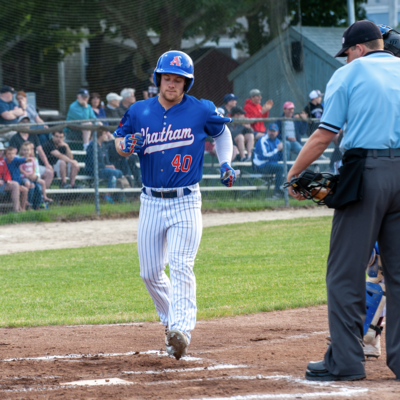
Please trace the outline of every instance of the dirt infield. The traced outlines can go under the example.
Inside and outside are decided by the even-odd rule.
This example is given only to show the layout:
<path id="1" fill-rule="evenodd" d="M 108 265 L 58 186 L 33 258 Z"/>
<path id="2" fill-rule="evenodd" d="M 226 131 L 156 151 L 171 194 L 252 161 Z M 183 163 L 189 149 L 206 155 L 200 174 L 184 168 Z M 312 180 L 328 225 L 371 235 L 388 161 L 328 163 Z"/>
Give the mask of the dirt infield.
<path id="1" fill-rule="evenodd" d="M 129 218 L 127 219 L 69 222 L 19 224 L 2 226 L 0 232 L 0 240 L 2 244 L 0 248 L 0 254 L 9 254 L 17 252 L 65 248 L 75 248 L 89 246 L 135 242 L 137 237 L 138 218 Z M 274 211 L 270 210 L 255 212 L 217 213 L 203 214 L 203 227 L 238 223 L 307 217 L 328 216 L 333 215 L 333 211 L 324 207 L 307 209 L 305 208 Z M 110 234 L 110 232 L 118 232 L 118 234 Z"/>
<path id="2" fill-rule="evenodd" d="M 326 337 L 328 332 L 326 306 L 298 309 L 198 322 L 187 357 L 179 361 L 165 355 L 163 344 L 163 327 L 158 323 L 145 323 L 93 326 L 63 326 L 28 328 L 0 329 L 1 374 L 0 399 L 101 399 L 105 398 L 132 399 L 258 399 L 330 399 L 345 398 L 398 400 L 400 390 L 400 383 L 394 381 L 394 376 L 385 365 L 385 353 L 379 360 L 366 361 L 367 379 L 363 381 L 338 383 L 311 383 L 303 379 L 307 361 L 321 359 L 326 347 Z M 81 385 L 83 381 L 90 381 L 96 385 Z"/>

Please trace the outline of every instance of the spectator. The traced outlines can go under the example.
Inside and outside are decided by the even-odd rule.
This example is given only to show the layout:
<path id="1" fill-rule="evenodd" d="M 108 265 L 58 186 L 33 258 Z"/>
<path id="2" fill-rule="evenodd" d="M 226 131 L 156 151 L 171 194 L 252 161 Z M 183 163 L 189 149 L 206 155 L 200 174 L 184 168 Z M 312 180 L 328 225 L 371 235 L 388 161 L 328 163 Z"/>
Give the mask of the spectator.
<path id="1" fill-rule="evenodd" d="M 44 180 L 40 178 L 38 161 L 34 154 L 34 145 L 29 142 L 25 142 L 21 147 L 19 154 L 20 157 L 25 158 L 31 157 L 32 161 L 27 162 L 24 164 L 20 165 L 20 171 L 22 180 L 27 179 L 35 185 L 30 187 L 35 189 L 42 198 L 39 202 L 39 206 L 42 202 L 42 199 L 47 202 L 53 202 L 53 200 L 47 197 L 46 192 L 46 185 Z M 35 207 L 35 201 L 30 201 Z M 40 185 L 40 187 L 37 186 Z"/>
<path id="2" fill-rule="evenodd" d="M 9 144 L 12 148 L 13 147 L 19 152 L 21 147 L 23 143 L 28 142 L 32 143 L 34 147 L 34 153 L 35 157 L 39 157 L 41 163 L 39 167 L 39 172 L 40 176 L 45 182 L 48 189 L 51 184 L 54 177 L 54 171 L 47 158 L 47 157 L 39 140 L 38 135 L 20 132 L 18 132 L 11 137 Z M 29 123 L 29 118 L 26 114 L 18 119 L 18 123 L 24 124 Z"/>
<path id="3" fill-rule="evenodd" d="M 40 117 L 36 110 L 32 105 L 27 103 L 27 96 L 25 92 L 23 91 L 18 91 L 16 95 L 16 98 L 19 104 L 19 105 L 25 113 L 29 118 L 29 121 L 33 123 L 42 123 L 44 128 L 48 128 L 48 126 L 43 124 L 45 123 L 44 122 Z M 42 144 L 49 139 L 50 134 L 42 134 L 38 135 L 40 143 Z"/>
<path id="4" fill-rule="evenodd" d="M 118 179 L 122 178 L 123 174 L 121 170 L 116 169 L 114 165 L 111 164 L 108 157 L 108 153 L 107 148 L 102 144 L 107 140 L 106 132 L 98 132 L 97 144 L 92 141 L 88 147 L 86 157 L 86 170 L 90 175 L 94 176 L 94 146 L 97 145 L 98 172 L 100 179 L 108 179 L 108 188 L 115 188 Z M 105 195 L 105 200 L 113 204 L 113 201 L 109 193 Z"/>
<path id="5" fill-rule="evenodd" d="M 222 106 L 218 108 L 218 112 L 224 116 L 226 117 L 230 117 L 232 108 L 236 107 L 237 103 L 237 98 L 238 97 L 233 94 L 226 94 L 223 99 L 223 104 Z"/>
<path id="6" fill-rule="evenodd" d="M 107 118 L 116 118 L 120 119 L 121 118 L 119 108 L 122 97 L 120 96 L 116 93 L 110 93 L 106 95 L 107 104 L 105 108 L 105 111 Z"/>
<path id="7" fill-rule="evenodd" d="M 232 126 L 231 131 L 234 142 L 236 144 L 239 151 L 240 161 L 251 161 L 252 157 L 252 153 L 254 146 L 254 132 L 250 125 L 250 124 L 236 124 Z M 245 112 L 242 108 L 238 107 L 233 107 L 231 110 L 231 114 L 232 118 L 245 118 Z M 247 157 L 246 159 L 245 152 L 245 145 L 247 150 Z"/>
<path id="8" fill-rule="evenodd" d="M 148 74 L 148 78 L 146 81 L 142 82 L 142 91 L 143 99 L 146 100 L 149 98 L 156 97 L 158 94 L 158 89 L 155 84 L 153 78 L 154 69 L 150 68 L 147 72 Z"/>
<path id="9" fill-rule="evenodd" d="M 21 211 L 20 202 L 20 186 L 17 182 L 12 180 L 10 173 L 8 169 L 7 164 L 3 157 L 4 146 L 0 141 L 0 194 L 3 194 L 5 192 L 10 192 L 13 205 L 13 211 L 17 212 Z"/>
<path id="10" fill-rule="evenodd" d="M 256 89 L 252 89 L 249 94 L 250 98 L 245 100 L 245 105 L 243 108 L 246 113 L 246 118 L 268 118 L 269 112 L 273 105 L 273 101 L 269 100 L 261 107 L 261 102 L 262 96 L 260 90 Z M 257 122 L 250 125 L 255 133 L 255 139 L 257 140 L 265 135 L 266 128 L 263 122 Z"/>
<path id="11" fill-rule="evenodd" d="M 107 118 L 104 108 L 101 104 L 101 98 L 99 94 L 97 93 L 92 93 L 90 103 L 95 114 L 97 119 Z M 107 131 L 107 135 L 108 139 L 114 143 L 114 138 L 111 132 Z M 109 126 L 109 122 L 103 121 L 105 122 L 101 122 L 104 126 Z"/>
<path id="12" fill-rule="evenodd" d="M 5 151 L 5 160 L 12 180 L 16 182 L 20 185 L 19 189 L 20 189 L 21 200 L 20 210 L 25 212 L 28 198 L 29 184 L 23 184 L 20 173 L 19 166 L 24 163 L 32 160 L 29 158 L 22 158 L 16 157 L 17 152 L 15 148 L 9 146 Z"/>
<path id="13" fill-rule="evenodd" d="M 121 91 L 120 95 L 122 98 L 121 102 L 118 108 L 117 109 L 121 118 L 123 117 L 123 116 L 130 106 L 136 102 L 135 91 L 135 89 L 131 88 L 125 88 Z"/>
<path id="14" fill-rule="evenodd" d="M 17 123 L 17 118 L 25 114 L 23 110 L 14 103 L 13 99 L 13 95 L 15 92 L 13 88 L 9 86 L 5 85 L 0 88 L 0 124 L 13 124 Z"/>
<path id="15" fill-rule="evenodd" d="M 282 152 L 283 146 L 281 141 L 277 138 L 279 131 L 277 124 L 273 123 L 269 125 L 269 128 L 266 134 L 257 141 L 254 152 L 253 163 L 253 169 L 258 172 L 269 174 L 275 174 L 275 186 L 272 199 L 278 199 L 283 197 L 283 191 L 281 188 L 283 181 L 283 165 L 277 163 L 282 160 Z"/>
<path id="16" fill-rule="evenodd" d="M 23 91 L 18 91 L 16 95 L 16 98 L 18 102 L 20 107 L 29 118 L 29 121 L 33 123 L 39 123 L 44 124 L 44 122 L 40 117 L 36 110 L 32 105 L 27 103 L 27 96 L 25 92 Z M 49 126 L 45 126 L 46 128 Z"/>
<path id="17" fill-rule="evenodd" d="M 73 102 L 70 106 L 68 111 L 66 121 L 80 120 L 95 119 L 97 118 L 92 108 L 88 103 L 89 97 L 89 93 L 87 89 L 80 89 L 77 94 L 77 100 Z M 65 128 L 64 130 L 66 134 L 72 135 L 76 134 L 78 135 L 82 134 L 83 145 L 85 151 L 90 141 L 91 131 L 87 130 L 78 131 Z M 88 123 L 83 123 L 83 125 L 91 125 L 93 122 L 86 122 Z M 101 125 L 101 122 L 98 123 Z"/>
<path id="18" fill-rule="evenodd" d="M 68 144 L 64 142 L 65 135 L 63 131 L 59 132 L 54 132 L 52 138 L 43 145 L 43 149 L 47 157 L 49 162 L 53 167 L 58 177 L 61 178 L 61 182 L 60 187 L 64 189 L 75 188 L 79 190 L 80 186 L 75 185 L 76 177 L 80 169 L 78 162 L 74 160 L 73 155 Z M 70 179 L 70 184 L 67 184 L 66 180 L 67 176 L 67 171 Z"/>
<path id="19" fill-rule="evenodd" d="M 304 133 L 307 128 L 307 123 L 299 119 L 298 121 L 276 121 L 279 130 L 279 134 L 278 139 L 282 141 L 282 122 L 284 122 L 284 126 L 286 137 L 286 141 L 288 145 L 288 157 L 291 153 L 295 154 L 295 158 L 298 155 L 302 148 L 301 141 L 302 134 Z M 293 102 L 288 101 L 283 104 L 283 112 L 282 116 L 286 118 L 293 118 L 295 106 Z"/>
<path id="20" fill-rule="evenodd" d="M 322 96 L 325 95 L 318 90 L 312 90 L 309 95 L 310 101 L 306 107 L 305 107 L 304 111 L 307 115 L 308 118 L 316 118 L 320 119 L 323 113 Z"/>
<path id="21" fill-rule="evenodd" d="M 90 104 L 93 110 L 95 115 L 97 119 L 107 118 L 104 108 L 101 104 L 101 98 L 99 93 L 92 93 L 91 95 Z M 103 125 L 109 125 L 109 123 L 107 122 L 103 122 Z"/>

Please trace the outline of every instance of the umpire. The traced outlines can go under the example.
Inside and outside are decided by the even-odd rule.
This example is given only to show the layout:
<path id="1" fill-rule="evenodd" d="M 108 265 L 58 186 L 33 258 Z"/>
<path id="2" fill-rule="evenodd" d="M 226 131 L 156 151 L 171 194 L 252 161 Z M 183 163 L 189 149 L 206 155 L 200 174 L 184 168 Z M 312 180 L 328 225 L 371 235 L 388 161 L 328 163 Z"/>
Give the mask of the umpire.
<path id="1" fill-rule="evenodd" d="M 356 380 L 366 378 L 365 361 L 362 344 L 366 305 L 365 300 L 365 270 L 374 242 L 378 238 L 386 284 L 387 308 L 386 342 L 387 350 L 387 365 L 400 380 L 400 59 L 385 51 L 381 33 L 378 27 L 370 21 L 357 21 L 344 31 L 341 49 L 336 57 L 347 57 L 347 65 L 337 70 L 328 83 L 325 98 L 325 109 L 319 126 L 302 150 L 287 177 L 288 181 L 299 174 L 323 153 L 341 127 L 348 123 L 341 146 L 346 149 L 337 190 L 333 197 L 334 211 L 326 278 L 327 289 L 329 326 L 332 340 L 323 361 L 308 363 L 306 379 L 323 381 L 346 380 Z M 299 200 L 304 199 L 290 187 L 289 193 Z"/>

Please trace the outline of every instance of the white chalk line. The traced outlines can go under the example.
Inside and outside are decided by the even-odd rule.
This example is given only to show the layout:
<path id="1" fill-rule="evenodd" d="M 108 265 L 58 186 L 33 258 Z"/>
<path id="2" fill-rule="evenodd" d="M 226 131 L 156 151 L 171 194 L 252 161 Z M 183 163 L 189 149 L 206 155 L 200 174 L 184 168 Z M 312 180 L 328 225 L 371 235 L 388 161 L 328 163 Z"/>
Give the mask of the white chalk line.
<path id="1" fill-rule="evenodd" d="M 272 394 L 245 395 L 241 395 L 229 397 L 221 397 L 193 398 L 189 400 L 256 400 L 279 399 L 285 399 L 308 398 L 335 397 L 348 397 L 360 395 L 368 391 L 368 389 L 350 389 L 345 392 L 324 392 L 304 393 Z"/>
<path id="2" fill-rule="evenodd" d="M 49 361 L 57 359 L 83 359 L 97 357 L 112 357 L 123 356 L 138 355 L 153 354 L 164 357 L 169 357 L 168 352 L 153 350 L 141 352 L 132 351 L 124 353 L 107 353 L 85 354 L 77 354 L 61 355 L 43 356 L 37 357 L 15 358 L 4 359 L 0 360 L 0 361 L 4 362 L 19 361 Z M 186 356 L 181 358 L 181 360 L 186 361 L 202 361 L 202 359 L 196 357 Z"/>
<path id="3" fill-rule="evenodd" d="M 294 335 L 283 338 L 268 340 L 261 340 L 252 342 L 252 344 L 244 345 L 237 346 L 225 347 L 218 349 L 209 350 L 201 351 L 191 351 L 191 353 L 199 354 L 203 354 L 220 352 L 232 350 L 232 349 L 247 348 L 255 346 L 274 344 L 283 342 L 288 340 L 305 339 L 318 335 L 327 334 L 330 332 L 328 331 L 318 331 L 307 334 L 303 333 L 305 334 Z"/>
<path id="4" fill-rule="evenodd" d="M 206 371 L 221 370 L 225 369 L 229 369 L 248 368 L 248 366 L 244 365 L 221 364 L 219 365 L 204 367 L 187 368 L 179 369 L 166 369 L 159 371 L 122 371 L 122 373 L 127 374 L 154 374 L 175 373 L 183 372 Z"/>
<path id="5" fill-rule="evenodd" d="M 138 385 L 155 385 L 186 384 L 189 382 L 198 382 L 224 380 L 285 380 L 290 383 L 294 383 L 311 386 L 321 386 L 330 389 L 338 389 L 337 391 L 323 392 L 317 392 L 281 394 L 240 395 L 231 397 L 213 398 L 208 397 L 207 399 L 218 400 L 240 400 L 263 399 L 272 399 L 304 397 L 333 396 L 349 396 L 356 395 L 367 392 L 368 388 L 354 387 L 348 387 L 328 382 L 322 382 L 308 381 L 304 379 L 296 378 L 289 375 L 278 375 L 266 376 L 262 375 L 248 376 L 229 376 L 191 379 L 187 380 L 162 381 L 158 382 L 134 382 L 121 380 L 118 378 L 103 378 L 92 380 L 87 380 L 71 382 L 71 384 L 65 383 L 58 386 L 53 386 L 37 388 L 8 389 L 1 392 L 16 392 L 39 391 L 51 390 L 68 389 L 76 388 L 83 385 L 93 385 L 93 382 L 97 382 L 95 385 L 115 385 L 121 384 Z M 203 398 L 191 400 L 203 400 Z"/>

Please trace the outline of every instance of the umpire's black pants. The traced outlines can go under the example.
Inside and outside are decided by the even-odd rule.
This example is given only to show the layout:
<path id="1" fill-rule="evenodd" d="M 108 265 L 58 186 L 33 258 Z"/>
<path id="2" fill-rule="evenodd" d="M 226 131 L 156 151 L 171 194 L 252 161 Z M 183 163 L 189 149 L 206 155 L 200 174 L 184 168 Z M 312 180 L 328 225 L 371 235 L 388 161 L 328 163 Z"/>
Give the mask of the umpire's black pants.
<path id="1" fill-rule="evenodd" d="M 365 271 L 374 243 L 378 238 L 385 279 L 387 299 L 386 338 L 387 354 L 387 364 L 399 380 L 400 376 L 400 157 L 391 158 L 387 157 L 367 157 L 364 174 L 364 193 L 363 200 L 357 203 L 335 211 L 333 220 L 326 280 L 327 288 L 329 325 L 332 342 L 325 355 L 325 367 L 335 375 L 361 374 L 365 372 L 365 359 L 362 346 L 363 326 L 366 310 L 366 298 Z"/>

